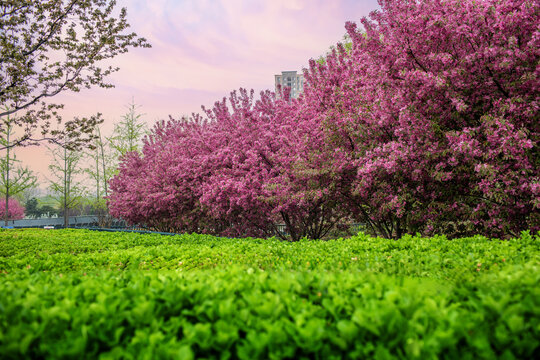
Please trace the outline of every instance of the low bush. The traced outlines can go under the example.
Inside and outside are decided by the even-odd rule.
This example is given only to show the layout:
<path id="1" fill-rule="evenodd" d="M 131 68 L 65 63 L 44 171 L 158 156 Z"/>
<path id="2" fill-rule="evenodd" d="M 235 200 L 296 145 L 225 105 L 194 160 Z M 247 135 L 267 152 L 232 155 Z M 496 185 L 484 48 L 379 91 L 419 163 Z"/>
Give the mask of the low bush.
<path id="1" fill-rule="evenodd" d="M 361 234 L 349 239 L 289 243 L 271 239 L 224 239 L 201 235 L 164 236 L 121 233 L 103 233 L 78 230 L 5 230 L 0 232 L 0 350 L 3 358 L 243 358 L 458 358 L 535 358 L 540 352 L 540 238 L 524 232 L 520 238 L 504 241 L 476 237 L 460 239 L 406 237 L 397 241 L 370 238 Z"/>

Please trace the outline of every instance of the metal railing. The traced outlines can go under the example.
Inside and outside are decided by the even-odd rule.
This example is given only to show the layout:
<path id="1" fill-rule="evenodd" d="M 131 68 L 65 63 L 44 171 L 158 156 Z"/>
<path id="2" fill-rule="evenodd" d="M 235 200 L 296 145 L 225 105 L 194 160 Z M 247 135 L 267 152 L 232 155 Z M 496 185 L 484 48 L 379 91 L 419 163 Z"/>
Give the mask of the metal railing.
<path id="1" fill-rule="evenodd" d="M 76 228 L 111 232 L 120 231 L 140 233 L 156 233 L 166 235 L 176 235 L 177 233 L 154 231 L 139 225 L 128 225 L 124 220 L 108 218 L 104 226 L 103 216 L 91 215 L 86 215 L 82 216 L 73 216 L 69 217 L 69 228 Z M 2 228 L 39 228 L 60 229 L 64 228 L 64 220 L 62 217 L 55 218 L 25 219 L 17 220 L 9 220 L 6 227 L 2 221 Z M 353 223 L 348 225 L 349 231 L 353 234 L 357 233 L 364 228 L 364 224 L 360 223 Z M 276 228 L 279 233 L 284 236 L 288 235 L 287 229 L 285 224 L 277 224 Z"/>
<path id="2" fill-rule="evenodd" d="M 7 227 L 10 228 L 41 228 L 45 227 L 64 228 L 64 217 L 58 217 L 56 218 L 24 219 L 16 220 L 9 220 Z M 70 216 L 69 219 L 68 226 L 76 228 L 81 227 L 98 227 L 102 220 L 101 216 L 89 215 L 83 216 Z M 111 219 L 110 224 L 110 228 L 131 228 L 123 220 L 115 219 Z M 6 227 L 4 222 L 2 220 L 1 224 Z"/>

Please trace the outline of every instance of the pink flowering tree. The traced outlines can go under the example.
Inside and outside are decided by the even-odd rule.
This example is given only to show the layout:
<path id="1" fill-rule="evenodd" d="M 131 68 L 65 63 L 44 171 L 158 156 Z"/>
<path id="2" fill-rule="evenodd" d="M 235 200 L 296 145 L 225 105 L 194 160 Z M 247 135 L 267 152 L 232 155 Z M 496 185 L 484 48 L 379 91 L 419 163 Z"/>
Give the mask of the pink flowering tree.
<path id="1" fill-rule="evenodd" d="M 360 32 L 352 22 L 346 25 L 353 49 L 348 51 L 339 46 L 321 65 L 312 61 L 305 75 L 308 83 L 304 99 L 327 129 L 327 142 L 335 145 L 338 156 L 333 168 L 337 170 L 335 177 L 352 212 L 375 232 L 386 237 L 399 237 L 402 233 L 471 232 L 495 236 L 513 235 L 524 229 L 539 230 L 539 156 L 538 145 L 540 120 L 538 111 L 539 9 L 537 0 L 457 1 L 427 1 L 390 0 L 381 2 L 381 10 L 362 20 L 365 30 Z"/>
<path id="2" fill-rule="evenodd" d="M 238 220 L 244 228 L 248 225 L 261 230 L 261 235 L 275 234 L 296 241 L 302 238 L 322 238 L 344 214 L 342 210 L 335 206 L 337 200 L 326 171 L 327 157 L 319 158 L 320 146 L 324 146 L 322 126 L 311 117 L 299 116 L 302 102 L 288 101 L 288 91 L 283 92 L 278 100 L 271 92 L 263 92 L 259 100 L 253 101 L 253 94 L 241 89 L 238 93 L 233 91 L 228 102 L 216 103 L 213 109 L 205 112 L 213 125 L 210 136 L 214 150 L 209 159 L 213 169 L 203 188 L 202 205 L 211 210 L 214 217 L 226 215 Z M 286 235 L 276 230 L 277 223 L 285 223 Z"/>
<path id="3" fill-rule="evenodd" d="M 315 152 L 323 142 L 321 124 L 313 124 L 313 118 L 296 116 L 299 103 L 287 101 L 288 93 L 284 92 L 279 100 L 273 93 L 265 92 L 255 101 L 252 92 L 241 89 L 204 111 L 205 117 L 195 116 L 191 119 L 172 120 L 158 124 L 146 140 L 141 155 L 130 153 L 122 161 L 119 174 L 110 183 L 112 194 L 109 198 L 111 213 L 134 223 L 141 223 L 157 229 L 203 232 L 227 236 L 278 236 L 295 241 L 304 237 L 320 238 L 328 232 L 341 215 L 334 210 L 335 196 L 327 187 L 328 179 L 313 173 L 311 163 L 316 160 Z M 279 223 L 285 223 L 285 231 L 277 231 Z M 317 137 L 317 141 L 305 141 Z"/>
<path id="4" fill-rule="evenodd" d="M 539 5 L 537 0 L 388 0 L 380 2 L 382 9 L 361 20 L 365 30 L 359 31 L 352 22 L 346 25 L 350 42 L 347 47 L 338 46 L 322 62 L 311 61 L 305 75 L 307 82 L 304 96 L 289 101 L 286 91 L 278 98 L 268 91 L 255 101 L 252 93 L 242 90 L 217 103 L 202 116 L 159 123 L 145 142 L 142 155 L 128 154 L 121 163 L 119 175 L 112 180 L 111 213 L 135 223 L 145 223 L 155 228 L 232 235 L 266 236 L 276 232 L 275 224 L 285 222 L 289 239 L 320 238 L 340 220 L 354 218 L 365 223 L 372 232 L 388 238 L 398 238 L 405 233 L 446 233 L 451 236 L 477 233 L 501 237 L 514 235 L 525 229 L 540 230 L 540 155 L 538 144 L 540 133 L 538 64 L 540 56 Z"/>
<path id="5" fill-rule="evenodd" d="M 206 154 L 203 165 L 207 172 L 203 176 L 200 200 L 201 204 L 209 213 L 213 219 L 221 219 L 221 223 L 227 224 L 217 232 L 229 236 L 270 236 L 274 230 L 274 219 L 269 205 L 264 200 L 264 186 L 269 178 L 274 177 L 278 169 L 273 162 L 272 153 L 276 144 L 272 142 L 272 138 L 263 125 L 269 122 L 270 114 L 274 108 L 273 101 L 254 101 L 252 92 L 241 89 L 239 92 L 232 92 L 229 97 L 215 103 L 211 109 L 203 109 L 209 126 L 206 140 L 211 144 L 211 151 Z M 269 95 L 264 93 L 263 98 Z"/>
<path id="6" fill-rule="evenodd" d="M 142 155 L 136 152 L 127 153 L 121 161 L 118 174 L 109 182 L 112 192 L 109 198 L 109 206 L 112 215 L 126 220 L 133 224 L 143 224 L 151 228 L 164 231 L 204 232 L 206 220 L 205 212 L 198 201 L 201 195 L 202 178 L 197 175 L 204 168 L 201 158 L 210 149 L 205 140 L 206 125 L 197 119 L 188 122 L 186 119 L 163 121 L 157 124 L 150 135 L 144 141 Z"/>
<path id="7" fill-rule="evenodd" d="M 226 236 L 261 236 L 270 234 L 271 215 L 255 205 L 264 205 L 249 196 L 249 173 L 240 181 L 238 175 L 243 170 L 238 168 L 238 164 L 246 159 L 242 154 L 243 149 L 228 143 L 232 139 L 237 140 L 238 130 L 234 135 L 226 131 L 230 117 L 225 100 L 217 102 L 212 110 L 207 111 L 206 119 L 196 114 L 190 119 L 170 120 L 156 125 L 149 136 L 145 139 L 142 154 L 130 153 L 121 162 L 119 174 L 110 181 L 112 192 L 109 201 L 111 213 L 126 220 L 160 230 L 208 233 Z M 239 112 L 247 109 L 233 111 L 234 117 L 242 117 Z M 253 211 L 240 211 L 238 210 L 252 207 Z M 234 92 L 230 100 L 236 99 Z"/>
<path id="8" fill-rule="evenodd" d="M 24 218 L 24 214 L 25 208 L 14 198 L 9 198 L 8 203 L 8 210 L 7 208 L 8 215 L 8 219 L 11 220 L 17 220 L 22 219 Z M 4 203 L 0 208 L 0 218 L 4 218 L 6 209 Z"/>

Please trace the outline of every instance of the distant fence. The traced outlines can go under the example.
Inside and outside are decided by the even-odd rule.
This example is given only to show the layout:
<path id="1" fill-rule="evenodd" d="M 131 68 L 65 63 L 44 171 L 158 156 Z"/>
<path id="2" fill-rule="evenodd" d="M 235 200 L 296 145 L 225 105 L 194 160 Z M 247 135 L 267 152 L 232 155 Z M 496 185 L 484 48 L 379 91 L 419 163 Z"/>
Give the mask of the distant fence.
<path id="1" fill-rule="evenodd" d="M 106 227 L 103 227 L 103 217 L 90 215 L 83 216 L 73 216 L 69 217 L 69 228 L 82 228 L 105 231 L 124 231 L 144 233 L 153 233 L 157 232 L 137 225 L 128 225 L 124 220 L 118 219 L 108 219 Z M 7 228 L 37 228 L 52 227 L 56 229 L 64 228 L 64 217 L 58 217 L 56 218 L 24 219 L 18 220 L 8 220 Z M 364 224 L 360 223 L 348 224 L 348 228 L 353 234 L 356 233 L 364 228 Z M 282 236 L 287 236 L 288 234 L 285 224 L 277 224 L 276 229 Z M 5 227 L 5 221 L 0 221 L 0 227 Z M 161 233 L 171 235 L 174 233 Z"/>
<path id="2" fill-rule="evenodd" d="M 55 228 L 64 228 L 64 217 L 59 217 L 57 218 L 24 219 L 18 220 L 9 220 L 7 226 L 15 228 L 41 228 L 47 226 L 51 226 Z M 87 215 L 85 216 L 69 216 L 69 227 L 79 228 L 88 227 L 99 227 L 101 218 L 98 216 Z M 109 227 L 122 229 L 123 228 L 128 229 L 126 228 L 132 229 L 133 227 L 128 226 L 125 221 L 117 219 L 112 219 Z M 5 221 L 0 221 L 0 225 L 5 226 Z"/>

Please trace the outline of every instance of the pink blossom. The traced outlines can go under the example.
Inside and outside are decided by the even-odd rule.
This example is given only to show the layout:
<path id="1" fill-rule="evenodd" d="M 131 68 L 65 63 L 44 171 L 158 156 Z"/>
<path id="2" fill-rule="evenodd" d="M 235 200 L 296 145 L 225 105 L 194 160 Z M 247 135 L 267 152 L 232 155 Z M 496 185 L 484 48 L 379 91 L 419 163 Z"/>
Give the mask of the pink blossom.
<path id="1" fill-rule="evenodd" d="M 24 214 L 25 208 L 14 198 L 9 198 L 8 201 L 8 220 L 17 220 L 22 219 L 24 218 Z M 5 203 L 5 199 L 2 199 L 0 207 L 0 219 L 4 220 L 5 214 L 6 205 Z"/>
<path id="2" fill-rule="evenodd" d="M 128 153 L 121 164 L 118 176 L 111 181 L 110 212 L 126 219 L 158 228 L 221 234 L 272 235 L 275 223 L 285 223 L 291 239 L 320 237 L 339 221 L 357 221 L 365 223 L 368 230 L 381 236 L 397 238 L 404 234 L 445 232 L 448 224 L 465 223 L 474 225 L 474 231 L 489 236 L 512 236 L 525 229 L 540 230 L 540 217 L 535 214 L 540 205 L 538 185 L 540 179 L 538 142 L 540 138 L 537 64 L 540 56 L 539 12 L 537 0 L 460 0 L 436 1 L 384 0 L 380 10 L 361 20 L 364 30 L 360 31 L 353 22 L 345 25 L 352 44 L 350 51 L 340 44 L 320 64 L 311 59 L 305 72 L 305 93 L 297 100 L 288 100 L 288 88 L 278 97 L 266 91 L 256 100 L 253 93 L 242 89 L 215 103 L 213 107 L 189 119 L 171 120 L 158 124 L 147 139 L 141 155 Z"/>

